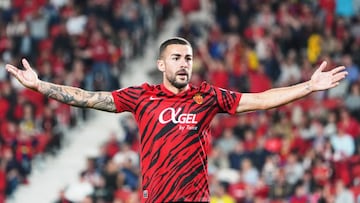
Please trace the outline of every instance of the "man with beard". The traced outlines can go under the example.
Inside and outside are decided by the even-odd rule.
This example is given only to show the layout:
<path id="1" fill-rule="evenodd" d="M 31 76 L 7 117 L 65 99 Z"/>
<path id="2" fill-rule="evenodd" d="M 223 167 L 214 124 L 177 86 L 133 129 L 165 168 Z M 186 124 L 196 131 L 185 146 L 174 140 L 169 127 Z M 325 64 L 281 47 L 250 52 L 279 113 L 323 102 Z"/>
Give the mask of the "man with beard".
<path id="1" fill-rule="evenodd" d="M 176 37 L 166 40 L 161 44 L 157 64 L 158 69 L 163 73 L 163 84 L 153 85 L 145 83 L 139 86 L 133 86 L 109 92 L 98 91 L 94 92 L 68 86 L 59 85 L 39 80 L 36 73 L 32 69 L 27 61 L 23 58 L 22 63 L 25 69 L 21 70 L 10 64 L 6 64 L 6 69 L 25 86 L 66 104 L 86 108 L 90 108 L 117 113 L 127 111 L 132 112 L 139 126 L 140 138 L 140 152 L 142 183 L 141 190 L 142 202 L 209 202 L 210 198 L 208 182 L 207 155 L 211 142 L 209 128 L 212 118 L 218 113 L 225 113 L 234 114 L 251 111 L 270 109 L 290 102 L 303 97 L 315 91 L 324 90 L 337 86 L 347 73 L 342 65 L 327 72 L 322 71 L 326 68 L 326 62 L 322 63 L 312 76 L 310 80 L 293 86 L 272 89 L 259 93 L 240 93 L 223 89 L 204 82 L 197 88 L 189 83 L 191 77 L 193 62 L 193 52 L 191 44 L 187 40 Z"/>

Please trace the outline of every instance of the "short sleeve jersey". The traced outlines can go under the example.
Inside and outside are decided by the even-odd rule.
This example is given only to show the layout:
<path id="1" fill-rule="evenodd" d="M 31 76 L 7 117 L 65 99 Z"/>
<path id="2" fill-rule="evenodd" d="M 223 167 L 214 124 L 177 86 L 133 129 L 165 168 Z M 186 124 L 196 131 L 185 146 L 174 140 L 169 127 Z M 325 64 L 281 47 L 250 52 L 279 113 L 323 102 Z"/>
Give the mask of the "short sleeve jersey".
<path id="1" fill-rule="evenodd" d="M 189 202 L 210 201 L 207 170 L 207 154 L 210 144 L 210 134 L 209 126 L 212 119 L 217 113 L 224 113 L 235 114 L 239 102 L 241 97 L 240 93 L 234 92 L 216 87 L 204 82 L 198 88 L 191 85 L 189 89 L 179 94 L 175 94 L 166 89 L 163 85 L 152 85 L 146 84 L 117 90 L 112 92 L 117 112 L 122 112 L 127 111 L 132 112 L 139 127 L 140 137 L 140 151 L 142 182 L 141 194 L 142 198 L 142 202 L 150 203 L 161 202 L 174 202 L 178 201 Z"/>

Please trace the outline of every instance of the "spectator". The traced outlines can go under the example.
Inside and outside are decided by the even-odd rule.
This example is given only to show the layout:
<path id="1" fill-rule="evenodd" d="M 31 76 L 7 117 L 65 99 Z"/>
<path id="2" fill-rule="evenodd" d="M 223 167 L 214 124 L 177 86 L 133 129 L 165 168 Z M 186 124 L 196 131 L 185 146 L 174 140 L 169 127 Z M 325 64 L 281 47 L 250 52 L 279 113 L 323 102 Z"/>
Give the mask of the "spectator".
<path id="1" fill-rule="evenodd" d="M 25 21 L 21 21 L 20 18 L 19 14 L 16 12 L 14 12 L 11 17 L 11 21 L 7 24 L 6 29 L 6 35 L 12 39 L 13 43 L 15 43 L 13 47 L 12 54 L 16 55 L 20 54 L 20 50 L 19 49 L 20 45 L 19 44 L 22 37 L 25 33 L 27 29 L 27 25 Z"/>
<path id="2" fill-rule="evenodd" d="M 228 156 L 229 161 L 230 165 L 230 168 L 235 169 L 240 169 L 242 161 L 246 158 L 249 158 L 250 154 L 250 153 L 246 151 L 244 147 L 244 143 L 242 141 L 238 141 L 233 151 L 230 152 Z"/>
<path id="3" fill-rule="evenodd" d="M 139 165 L 135 165 L 130 158 L 126 160 L 125 161 L 120 167 L 121 173 L 123 173 L 125 178 L 124 181 L 124 186 L 128 187 L 129 188 L 133 191 L 137 190 L 139 186 L 139 178 L 140 176 Z"/>
<path id="4" fill-rule="evenodd" d="M 249 129 L 244 132 L 244 144 L 245 150 L 249 152 L 253 152 L 257 146 L 258 139 L 257 141 L 256 139 L 254 130 L 250 129 Z M 260 144 L 260 141 L 259 142 Z"/>
<path id="5" fill-rule="evenodd" d="M 49 146 L 45 146 L 46 150 L 51 153 L 55 155 L 62 148 L 63 142 L 63 136 L 64 136 L 58 121 L 55 115 L 55 112 L 53 108 L 49 106 L 45 106 L 44 109 L 44 115 L 39 121 L 41 127 L 41 131 L 45 133 L 45 135 L 49 140 L 47 144 Z"/>
<path id="6" fill-rule="evenodd" d="M 92 186 L 91 183 L 87 181 L 85 177 L 85 173 L 82 172 L 79 176 L 79 179 L 75 182 L 67 187 L 64 194 L 66 199 L 73 202 L 83 202 L 89 196 L 93 194 L 94 190 L 93 184 Z"/>
<path id="7" fill-rule="evenodd" d="M 326 141 L 327 140 L 329 136 L 327 136 L 324 132 L 324 126 L 322 124 L 318 123 L 317 123 L 315 127 L 316 127 L 316 136 L 313 141 L 312 144 L 314 150 L 318 153 L 319 153 L 324 149 Z"/>
<path id="8" fill-rule="evenodd" d="M 130 116 L 126 116 L 123 120 L 119 121 L 121 122 L 121 125 L 125 132 L 124 135 L 124 142 L 131 146 L 133 150 L 134 149 L 135 150 L 139 140 L 138 128 L 136 122 L 133 117 L 129 115 Z"/>
<path id="9" fill-rule="evenodd" d="M 275 180 L 274 184 L 271 185 L 269 193 L 269 198 L 276 201 L 280 201 L 284 199 L 289 197 L 291 192 L 291 187 L 286 181 L 285 175 L 284 175 L 283 171 L 279 170 L 277 174 L 275 174 L 275 176 L 274 180 Z"/>
<path id="10" fill-rule="evenodd" d="M 304 169 L 300 162 L 299 163 L 298 158 L 296 154 L 292 153 L 293 154 L 288 155 L 286 164 L 284 168 L 285 177 L 287 182 L 288 183 L 293 186 L 302 178 L 304 173 Z M 304 189 L 303 187 L 302 189 Z"/>
<path id="11" fill-rule="evenodd" d="M 210 174 L 213 174 L 217 172 L 217 171 L 221 169 L 228 168 L 229 166 L 229 162 L 227 158 L 226 159 L 226 155 L 219 146 L 214 146 L 211 151 L 211 154 L 208 161 L 209 165 L 208 169 Z"/>
<path id="12" fill-rule="evenodd" d="M 86 50 L 79 52 L 79 56 L 85 59 L 90 59 L 92 62 L 91 70 L 87 76 L 87 83 L 86 88 L 89 90 L 105 90 L 114 89 L 111 85 L 112 80 L 110 62 L 110 56 L 109 43 L 105 39 L 103 35 L 100 31 L 94 30 L 90 37 L 89 45 Z"/>
<path id="13" fill-rule="evenodd" d="M 319 194 L 319 191 L 317 190 L 317 186 L 314 179 L 312 172 L 309 170 L 305 170 L 307 171 L 304 171 L 303 177 L 294 185 L 301 184 L 303 185 L 305 194 L 309 195 L 309 199 L 312 198 L 318 198 Z M 296 194 L 296 190 L 295 188 L 295 192 Z"/>
<path id="14" fill-rule="evenodd" d="M 334 55 L 336 53 L 337 45 L 338 41 L 337 40 L 334 36 L 334 34 L 331 30 L 330 28 L 325 28 L 323 38 L 322 36 L 322 41 L 321 46 L 322 54 L 327 55 Z"/>
<path id="15" fill-rule="evenodd" d="M 271 156 L 268 156 L 265 161 L 261 172 L 261 177 L 263 177 L 266 184 L 269 185 L 273 185 L 274 181 L 275 183 L 276 174 L 277 174 L 279 170 L 278 167 L 279 165 L 276 160 L 277 159 L 275 155 Z"/>
<path id="16" fill-rule="evenodd" d="M 335 190 L 335 199 L 334 203 L 345 203 L 343 202 L 349 203 L 353 203 L 355 202 L 353 194 L 349 191 L 341 180 L 337 180 L 339 181 L 336 181 Z"/>
<path id="17" fill-rule="evenodd" d="M 270 5 L 265 3 L 266 4 L 261 5 L 261 8 L 256 17 L 256 21 L 260 26 L 266 28 L 264 29 L 269 29 L 273 26 L 275 25 L 275 17 L 274 13 L 271 9 L 271 7 Z"/>
<path id="18" fill-rule="evenodd" d="M 261 64 L 259 64 L 259 65 L 254 71 L 250 72 L 249 77 L 250 88 L 249 91 L 252 92 L 261 92 L 266 90 L 270 88 L 272 85 L 270 78 L 265 74 L 264 66 Z"/>
<path id="19" fill-rule="evenodd" d="M 182 23 L 183 24 L 179 27 L 177 31 L 177 35 L 184 38 L 189 40 L 190 43 L 195 44 L 196 44 L 196 42 L 201 35 L 200 32 L 201 27 L 200 27 L 197 25 L 196 25 L 190 21 L 189 16 L 185 15 L 183 18 Z"/>
<path id="20" fill-rule="evenodd" d="M 35 42 L 39 42 L 42 40 L 46 39 L 48 36 L 48 21 L 49 21 L 48 17 L 44 15 L 43 11 L 39 9 L 38 9 L 34 11 L 29 20 L 29 28 L 30 34 L 33 40 L 35 40 Z"/>
<path id="21" fill-rule="evenodd" d="M 349 54 L 345 54 L 342 58 L 342 62 L 346 68 L 349 74 L 348 73 L 347 80 L 348 80 L 350 85 L 358 80 L 360 75 L 360 67 L 356 64 L 353 63 L 353 60 Z"/>
<path id="22" fill-rule="evenodd" d="M 319 121 L 316 120 L 311 118 L 310 115 L 305 113 L 300 119 L 301 120 L 299 126 L 299 134 L 302 139 L 309 141 L 309 140 L 313 140 L 317 136 L 322 136 L 318 134 L 322 134 L 320 127 Z"/>
<path id="23" fill-rule="evenodd" d="M 256 139 L 254 138 L 256 141 L 255 145 L 256 144 L 255 148 L 251 151 L 249 155 L 254 165 L 258 171 L 261 171 L 267 158 L 268 157 L 272 155 L 273 154 L 269 151 L 265 149 L 265 144 L 266 140 L 264 137 L 260 137 Z"/>
<path id="24" fill-rule="evenodd" d="M 120 150 L 120 143 L 117 138 L 117 136 L 115 132 L 111 132 L 109 138 L 107 141 L 104 146 L 106 151 L 106 153 L 109 158 L 113 158 Z"/>
<path id="25" fill-rule="evenodd" d="M 355 139 L 359 137 L 360 133 L 360 124 L 357 120 L 352 117 L 348 109 L 344 108 L 341 108 L 340 111 L 339 115 L 340 117 L 338 124 L 338 128 L 343 128 L 343 129 L 345 133 L 350 135 Z"/>
<path id="26" fill-rule="evenodd" d="M 334 194 L 331 187 L 332 187 L 330 183 L 325 185 L 324 185 L 323 189 L 322 187 L 321 195 L 318 201 L 318 202 L 323 203 L 332 202 L 336 201 L 334 199 Z"/>
<path id="27" fill-rule="evenodd" d="M 131 145 L 127 143 L 123 142 L 125 143 L 121 143 L 121 150 L 118 151 L 113 157 L 113 161 L 119 166 L 123 166 L 127 164 L 131 164 L 132 168 L 136 168 L 139 167 L 140 163 L 139 157 L 138 153 L 137 153 L 131 149 Z"/>
<path id="28" fill-rule="evenodd" d="M 229 195 L 227 191 L 228 186 L 226 183 L 222 183 L 220 182 L 215 185 L 213 191 L 212 190 L 213 195 L 210 200 L 210 203 L 235 203 L 235 199 Z"/>
<path id="29" fill-rule="evenodd" d="M 110 160 L 106 163 L 105 168 L 105 169 L 102 173 L 105 183 L 105 190 L 107 195 L 105 197 L 106 201 L 113 201 L 114 197 L 113 195 L 116 190 L 123 187 L 124 182 L 124 178 L 123 174 L 119 173 L 117 165 L 112 161 Z"/>
<path id="30" fill-rule="evenodd" d="M 304 185 L 300 183 L 301 184 L 296 185 L 294 191 L 295 189 L 294 195 L 291 196 L 289 200 L 289 203 L 300 203 L 309 202 L 309 198 L 306 192 Z"/>
<path id="31" fill-rule="evenodd" d="M 332 135 L 335 135 L 337 131 L 338 115 L 337 111 L 333 110 L 329 111 L 327 116 L 326 117 L 326 122 L 324 126 L 324 134 L 328 137 Z"/>
<path id="32" fill-rule="evenodd" d="M 22 177 L 20 173 L 21 167 L 20 169 L 19 163 L 14 156 L 10 148 L 6 150 L 4 150 L 3 159 L 4 157 L 4 164 L 6 164 L 6 175 L 7 173 L 6 182 L 6 189 L 3 194 L 4 194 L 8 196 L 12 196 L 14 192 L 15 192 L 17 188 L 21 183 L 23 178 Z"/>
<path id="33" fill-rule="evenodd" d="M 352 116 L 358 120 L 359 123 L 360 121 L 360 83 L 358 82 L 354 82 L 356 83 L 351 84 L 350 88 L 349 93 L 345 99 L 345 106 L 350 112 Z"/>
<path id="34" fill-rule="evenodd" d="M 290 50 L 288 54 L 284 60 L 281 64 L 281 72 L 280 77 L 278 81 L 279 86 L 287 85 L 289 84 L 293 84 L 299 82 L 300 80 L 301 73 L 300 72 L 300 68 L 296 62 L 296 58 L 297 58 L 295 50 Z"/>
<path id="35" fill-rule="evenodd" d="M 343 159 L 348 158 L 354 154 L 355 150 L 355 145 L 354 140 L 352 136 L 346 133 L 342 127 L 339 127 L 338 130 L 337 134 L 332 136 L 331 138 L 331 142 L 332 146 L 334 149 L 334 159 L 335 161 L 339 161 Z"/>
<path id="36" fill-rule="evenodd" d="M 223 133 L 222 137 L 217 140 L 216 144 L 222 152 L 223 152 L 227 155 L 232 151 L 234 150 L 237 142 L 238 142 L 237 139 L 234 134 L 232 128 L 228 128 L 224 130 Z"/>
<path id="37" fill-rule="evenodd" d="M 102 144 L 99 148 L 99 154 L 95 159 L 96 170 L 102 173 L 105 171 L 105 167 L 110 160 L 111 158 L 108 153 L 107 149 L 106 144 Z"/>
<path id="38" fill-rule="evenodd" d="M 82 14 L 80 8 L 76 8 L 76 7 L 70 4 L 71 1 L 69 1 L 69 3 L 67 6 L 66 8 L 70 9 L 66 16 L 66 29 L 69 34 L 72 35 L 78 36 L 83 34 L 85 32 L 85 28 L 87 21 L 88 23 L 88 18 L 86 15 Z"/>
<path id="39" fill-rule="evenodd" d="M 250 186 L 254 186 L 257 182 L 259 178 L 259 174 L 258 170 L 254 167 L 251 160 L 249 159 L 244 159 L 241 164 L 241 170 L 240 168 L 241 174 L 241 178 L 244 183 Z"/>
<path id="40" fill-rule="evenodd" d="M 236 35 L 242 32 L 241 28 L 242 29 L 241 25 L 240 20 L 236 14 L 232 12 L 229 15 L 228 19 L 223 29 L 224 33 Z"/>
<path id="41" fill-rule="evenodd" d="M 99 171 L 97 170 L 96 166 L 95 159 L 91 157 L 88 157 L 86 163 L 86 167 L 82 172 L 84 179 L 88 182 L 95 187 L 99 187 L 102 183 L 102 179 Z"/>

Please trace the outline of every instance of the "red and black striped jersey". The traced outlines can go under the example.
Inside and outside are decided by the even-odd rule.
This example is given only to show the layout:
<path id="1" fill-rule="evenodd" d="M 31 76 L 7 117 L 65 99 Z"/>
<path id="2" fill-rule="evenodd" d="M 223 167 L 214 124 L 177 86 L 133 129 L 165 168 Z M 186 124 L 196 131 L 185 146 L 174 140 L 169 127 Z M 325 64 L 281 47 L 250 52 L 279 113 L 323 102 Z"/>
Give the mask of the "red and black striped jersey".
<path id="1" fill-rule="evenodd" d="M 111 92 L 118 112 L 122 112 L 127 111 L 132 112 L 139 126 L 140 138 L 140 151 L 142 182 L 142 202 L 155 203 L 155 202 L 198 201 L 210 201 L 208 184 L 207 161 L 207 153 L 210 146 L 210 137 L 209 126 L 212 119 L 217 113 L 226 113 L 235 114 L 235 112 L 241 97 L 240 93 L 234 92 L 216 87 L 204 82 L 198 88 L 191 85 L 189 89 L 179 94 L 175 94 L 166 89 L 163 84 L 157 85 L 144 84 L 140 86 L 134 86 Z"/>

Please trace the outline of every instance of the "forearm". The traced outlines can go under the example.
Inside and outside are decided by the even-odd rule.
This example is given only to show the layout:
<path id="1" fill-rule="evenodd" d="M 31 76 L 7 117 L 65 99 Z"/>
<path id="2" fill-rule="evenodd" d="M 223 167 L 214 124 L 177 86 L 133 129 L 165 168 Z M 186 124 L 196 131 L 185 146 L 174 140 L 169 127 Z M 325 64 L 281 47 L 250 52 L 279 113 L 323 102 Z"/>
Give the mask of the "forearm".
<path id="1" fill-rule="evenodd" d="M 50 98 L 54 99 L 63 103 L 78 107 L 87 108 L 91 108 L 100 110 L 104 111 L 115 112 L 116 110 L 112 96 L 110 92 L 96 92 L 86 91 L 82 89 L 74 87 L 61 85 L 40 81 L 36 89 L 39 92 Z"/>
<path id="2" fill-rule="evenodd" d="M 265 106 L 262 108 L 267 109 L 268 109 L 280 106 L 291 102 L 306 96 L 312 92 L 312 87 L 310 81 L 305 82 L 290 86 L 271 89 L 261 93 L 261 100 L 267 102 L 263 102 Z"/>
<path id="3" fill-rule="evenodd" d="M 260 93 L 244 93 L 241 98 L 240 102 L 237 108 L 237 113 L 243 112 L 259 110 L 265 110 L 277 107 L 288 103 L 301 98 L 309 94 L 313 91 L 312 86 L 310 80 L 296 85 L 286 87 L 276 88 L 271 89 Z"/>

